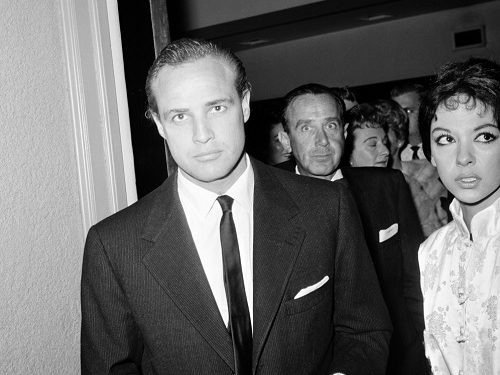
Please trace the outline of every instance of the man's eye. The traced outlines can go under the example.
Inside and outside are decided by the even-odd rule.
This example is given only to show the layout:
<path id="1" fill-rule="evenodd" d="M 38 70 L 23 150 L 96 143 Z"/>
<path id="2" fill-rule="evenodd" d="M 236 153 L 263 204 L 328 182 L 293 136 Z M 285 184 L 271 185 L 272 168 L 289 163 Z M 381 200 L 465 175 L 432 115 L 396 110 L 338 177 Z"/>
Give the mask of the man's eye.
<path id="1" fill-rule="evenodd" d="M 326 124 L 325 128 L 326 127 L 328 129 L 333 130 L 338 128 L 338 124 L 334 122 L 333 122 Z"/>
<path id="2" fill-rule="evenodd" d="M 312 128 L 309 127 L 311 126 L 305 125 L 301 127 L 301 131 L 308 131 Z"/>
<path id="3" fill-rule="evenodd" d="M 172 118 L 173 121 L 176 122 L 182 121 L 186 119 L 186 115 L 182 113 L 181 113 L 174 115 Z"/>
<path id="4" fill-rule="evenodd" d="M 474 139 L 482 143 L 490 143 L 498 139 L 498 136 L 488 132 L 485 132 L 481 133 Z"/>
<path id="5" fill-rule="evenodd" d="M 220 113 L 220 112 L 224 112 L 226 109 L 226 107 L 222 105 L 217 105 L 213 107 L 212 106 L 211 112 Z"/>

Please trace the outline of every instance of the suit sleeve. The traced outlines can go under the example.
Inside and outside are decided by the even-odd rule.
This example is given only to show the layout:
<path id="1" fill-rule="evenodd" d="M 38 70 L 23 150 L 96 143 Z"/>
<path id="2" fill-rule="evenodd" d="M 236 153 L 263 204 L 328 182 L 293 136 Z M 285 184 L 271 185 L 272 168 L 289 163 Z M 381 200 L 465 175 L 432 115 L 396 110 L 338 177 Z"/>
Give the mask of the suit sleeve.
<path id="1" fill-rule="evenodd" d="M 81 338 L 81 366 L 82 374 L 140 374 L 140 361 L 142 350 L 142 343 L 140 334 L 135 324 L 122 289 L 115 275 L 98 233 L 94 226 L 89 232 L 86 241 L 83 261 L 81 287 L 81 305 L 82 315 Z"/>
<path id="2" fill-rule="evenodd" d="M 413 201 L 409 187 L 402 174 L 398 174 L 399 179 L 398 184 L 399 200 L 398 204 L 399 214 L 399 220 L 401 227 L 401 240 L 403 275 L 402 273 L 403 285 L 403 294 L 407 311 L 406 318 L 408 330 L 401 330 L 402 339 L 405 346 L 404 350 L 405 356 L 402 360 L 403 371 L 408 374 L 423 374 L 430 373 L 425 355 L 425 351 L 423 343 L 424 318 L 423 315 L 423 299 L 420 284 L 420 274 L 418 260 L 418 253 L 419 245 L 425 240 L 423 235 L 417 211 Z M 405 338 L 404 333 L 408 334 Z"/>
<path id="3" fill-rule="evenodd" d="M 384 374 L 388 355 L 388 345 L 392 329 L 388 313 L 380 289 L 372 261 L 365 242 L 362 226 L 353 198 L 347 189 L 342 186 L 339 202 L 338 237 L 335 259 L 335 294 L 334 298 L 335 308 L 334 318 L 335 330 L 333 362 L 330 373 L 338 372 L 350 375 L 363 374 Z"/>

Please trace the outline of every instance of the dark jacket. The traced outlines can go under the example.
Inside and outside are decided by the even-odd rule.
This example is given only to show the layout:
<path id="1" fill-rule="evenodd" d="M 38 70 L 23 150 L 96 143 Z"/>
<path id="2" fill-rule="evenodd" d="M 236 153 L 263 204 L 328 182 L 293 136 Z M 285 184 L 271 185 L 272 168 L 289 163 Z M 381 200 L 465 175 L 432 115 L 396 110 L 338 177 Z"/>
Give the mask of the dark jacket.
<path id="1" fill-rule="evenodd" d="M 364 229 L 366 242 L 373 260 L 384 298 L 390 314 L 394 330 L 391 340 L 387 374 L 425 374 L 428 370 L 424 350 L 422 333 L 424 328 L 423 311 L 423 300 L 420 287 L 418 260 L 418 247 L 424 239 L 418 217 L 409 188 L 401 172 L 391 169 L 375 167 L 341 168 L 344 178 L 333 183 L 342 185 L 349 189 L 355 199 Z M 291 160 L 276 166 L 295 173 L 295 161 Z"/>
<path id="2" fill-rule="evenodd" d="M 314 179 L 304 179 L 252 160 L 255 177 L 254 202 L 254 245 L 253 374 L 330 374 L 334 372 L 349 374 L 382 374 L 387 359 L 390 324 L 366 245 L 359 233 L 362 229 L 352 196 L 344 186 Z M 176 173 L 159 188 L 135 204 L 108 218 L 90 229 L 84 253 L 82 280 L 82 333 L 81 340 L 82 374 L 232 374 L 234 364 L 231 339 L 218 310 L 196 250 L 177 192 Z M 293 299 L 300 290 L 317 283 L 327 275 L 330 280 L 317 290 L 299 299 Z"/>

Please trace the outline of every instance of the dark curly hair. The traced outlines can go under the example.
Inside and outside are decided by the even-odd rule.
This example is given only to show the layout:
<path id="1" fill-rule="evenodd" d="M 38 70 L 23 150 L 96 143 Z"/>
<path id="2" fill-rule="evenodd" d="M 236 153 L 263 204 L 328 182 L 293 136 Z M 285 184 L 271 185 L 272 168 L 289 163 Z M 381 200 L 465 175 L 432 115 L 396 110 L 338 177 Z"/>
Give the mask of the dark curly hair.
<path id="1" fill-rule="evenodd" d="M 403 141 L 403 144 L 407 142 L 409 130 L 409 121 L 408 116 L 406 112 L 398 103 L 393 100 L 387 99 L 380 99 L 371 103 L 377 110 L 382 122 L 385 126 L 387 131 L 389 130 L 393 130 L 398 140 Z"/>
<path id="2" fill-rule="evenodd" d="M 481 58 L 471 58 L 463 62 L 457 62 L 449 63 L 441 67 L 426 96 L 424 96 L 420 109 L 419 118 L 419 128 L 422 139 L 424 154 L 429 161 L 431 157 L 430 136 L 431 123 L 435 118 L 436 111 L 442 104 L 446 109 L 453 110 L 457 109 L 459 105 L 463 104 L 472 109 L 479 103 L 481 103 L 492 110 L 493 116 L 498 127 L 500 123 L 500 65 L 493 61 Z"/>

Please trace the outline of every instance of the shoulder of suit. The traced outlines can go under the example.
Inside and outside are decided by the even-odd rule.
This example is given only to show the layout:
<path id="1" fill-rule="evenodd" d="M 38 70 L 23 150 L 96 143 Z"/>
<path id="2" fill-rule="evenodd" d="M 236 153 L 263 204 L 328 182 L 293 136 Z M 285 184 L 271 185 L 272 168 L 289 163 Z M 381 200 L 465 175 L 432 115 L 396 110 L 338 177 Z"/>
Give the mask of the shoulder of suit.
<path id="1" fill-rule="evenodd" d="M 132 226 L 142 226 L 149 216 L 152 210 L 164 194 L 168 194 L 166 183 L 166 180 L 163 184 L 134 203 L 105 218 L 96 224 L 94 226 L 99 230 L 105 232 L 112 229 L 129 228 Z"/>
<path id="2" fill-rule="evenodd" d="M 398 170 L 390 168 L 372 167 L 348 167 L 342 169 L 342 175 L 350 180 L 355 178 L 362 179 L 370 178 L 371 179 L 375 178 L 384 179 L 398 179 L 403 178 L 403 174 Z"/>

